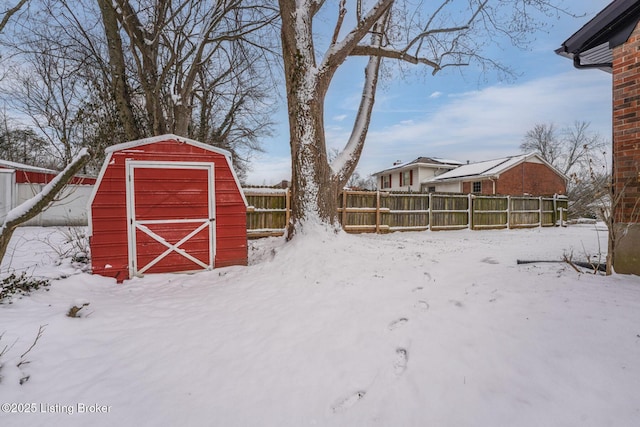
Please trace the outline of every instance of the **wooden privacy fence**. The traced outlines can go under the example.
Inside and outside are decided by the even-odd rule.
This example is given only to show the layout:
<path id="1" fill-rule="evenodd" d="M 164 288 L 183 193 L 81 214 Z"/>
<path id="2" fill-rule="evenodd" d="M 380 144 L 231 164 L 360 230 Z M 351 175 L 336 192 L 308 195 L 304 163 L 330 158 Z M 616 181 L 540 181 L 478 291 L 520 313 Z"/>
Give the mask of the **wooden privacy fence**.
<path id="1" fill-rule="evenodd" d="M 424 193 L 394 193 L 375 191 L 344 191 L 341 196 L 338 211 L 343 228 L 348 232 L 375 232 L 379 233 L 397 231 L 469 229 L 473 230 L 551 226 L 566 220 L 568 201 L 566 197 L 497 196 Z M 248 237 L 258 237 L 282 235 L 290 214 L 290 190 L 258 189 L 244 189 L 249 205 L 247 212 Z"/>
<path id="2" fill-rule="evenodd" d="M 284 230 L 289 220 L 290 212 L 290 189 L 258 188 L 245 188 L 243 191 L 248 202 L 247 215 L 247 234 L 248 238 L 255 238 L 273 236 L 280 236 L 284 234 Z"/>

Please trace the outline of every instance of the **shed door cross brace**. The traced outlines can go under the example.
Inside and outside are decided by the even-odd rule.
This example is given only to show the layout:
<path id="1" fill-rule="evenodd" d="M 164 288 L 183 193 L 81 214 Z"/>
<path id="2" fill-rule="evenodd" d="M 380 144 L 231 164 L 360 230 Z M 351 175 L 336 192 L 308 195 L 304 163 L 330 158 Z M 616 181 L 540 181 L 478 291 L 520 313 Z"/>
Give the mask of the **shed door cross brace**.
<path id="1" fill-rule="evenodd" d="M 180 246 L 205 228 L 209 226 L 212 220 L 206 220 L 198 227 L 175 244 L 173 245 L 147 227 L 144 223 L 159 223 L 159 221 L 136 221 L 135 227 L 140 230 L 168 248 L 145 266 L 137 271 L 142 274 L 152 267 L 169 254 L 174 251 L 205 269 L 211 268 L 210 266 L 181 249 Z M 200 220 L 182 220 L 178 221 L 163 221 L 165 224 L 170 222 L 174 223 L 178 222 L 182 223 L 187 222 L 200 222 Z"/>

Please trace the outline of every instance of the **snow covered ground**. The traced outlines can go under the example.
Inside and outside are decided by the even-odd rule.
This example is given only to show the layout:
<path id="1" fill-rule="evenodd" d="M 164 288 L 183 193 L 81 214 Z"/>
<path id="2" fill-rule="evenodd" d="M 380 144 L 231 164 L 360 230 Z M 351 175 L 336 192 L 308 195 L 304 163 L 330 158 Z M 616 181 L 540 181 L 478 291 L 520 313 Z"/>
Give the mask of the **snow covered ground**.
<path id="1" fill-rule="evenodd" d="M 516 259 L 561 259 L 565 253 L 581 259 L 606 247 L 606 232 L 590 224 L 562 228 L 486 231 L 417 232 L 380 235 L 303 236 L 288 244 L 274 238 L 251 242 L 249 267 L 232 267 L 190 275 L 152 275 L 117 285 L 114 280 L 79 272 L 68 261 L 56 266 L 54 249 L 63 237 L 52 228 L 20 228 L 12 241 L 12 267 L 51 277 L 68 276 L 52 282 L 50 288 L 0 306 L 0 349 L 10 347 L 1 360 L 0 403 L 15 403 L 35 413 L 0 413 L 0 426 L 531 426 L 640 426 L 640 276 L 578 274 L 567 263 L 516 265 Z M 32 343 L 41 325 L 47 325 L 37 345 L 23 358 L 31 363 L 15 366 Z M 67 317 L 68 308 L 86 303 L 80 318 Z"/>

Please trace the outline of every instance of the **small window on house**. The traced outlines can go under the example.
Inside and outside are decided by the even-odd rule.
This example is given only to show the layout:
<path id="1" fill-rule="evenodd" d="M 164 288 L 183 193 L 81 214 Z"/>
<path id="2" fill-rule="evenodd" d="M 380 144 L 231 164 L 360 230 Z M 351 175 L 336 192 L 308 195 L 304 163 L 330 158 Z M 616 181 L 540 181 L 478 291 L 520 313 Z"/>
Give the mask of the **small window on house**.
<path id="1" fill-rule="evenodd" d="M 476 181 L 478 182 L 473 182 L 472 187 L 472 192 L 475 193 L 481 193 L 482 191 L 482 182 L 480 181 Z"/>
<path id="2" fill-rule="evenodd" d="M 411 171 L 404 171 L 402 174 L 402 186 L 408 186 L 412 185 L 412 176 Z"/>
<path id="3" fill-rule="evenodd" d="M 382 181 L 382 188 L 390 188 L 391 186 L 391 184 L 390 175 L 384 175 L 381 177 Z"/>
<path id="4" fill-rule="evenodd" d="M 428 188 L 428 192 L 430 193 L 434 193 L 436 191 L 436 187 L 434 186 L 429 186 Z"/>

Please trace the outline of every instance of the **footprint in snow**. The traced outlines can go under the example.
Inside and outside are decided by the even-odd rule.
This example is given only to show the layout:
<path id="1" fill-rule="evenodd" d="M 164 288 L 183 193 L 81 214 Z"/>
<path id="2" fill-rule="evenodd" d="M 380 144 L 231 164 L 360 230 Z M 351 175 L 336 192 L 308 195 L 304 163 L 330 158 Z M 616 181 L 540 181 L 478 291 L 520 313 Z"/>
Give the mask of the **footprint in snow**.
<path id="1" fill-rule="evenodd" d="M 396 358 L 393 365 L 394 367 L 395 374 L 398 376 L 402 375 L 407 368 L 408 358 L 408 351 L 404 348 L 397 348 L 396 351 Z"/>
<path id="2" fill-rule="evenodd" d="M 413 289 L 412 288 L 412 292 L 416 292 L 420 291 L 424 289 L 422 286 L 419 286 L 417 287 Z"/>
<path id="3" fill-rule="evenodd" d="M 413 306 L 417 309 L 421 311 L 426 311 L 429 309 L 429 305 L 426 301 L 420 300 Z"/>
<path id="4" fill-rule="evenodd" d="M 406 318 L 400 318 L 393 321 L 388 325 L 388 329 L 391 331 L 396 329 L 402 326 L 408 322 L 408 319 Z"/>
<path id="5" fill-rule="evenodd" d="M 480 261 L 489 264 L 498 264 L 500 263 L 496 260 L 490 257 L 485 257 Z"/>
<path id="6" fill-rule="evenodd" d="M 350 408 L 354 405 L 366 395 L 366 391 L 361 390 L 356 392 L 338 400 L 333 406 L 332 404 L 332 409 L 334 413 L 342 412 Z"/>

